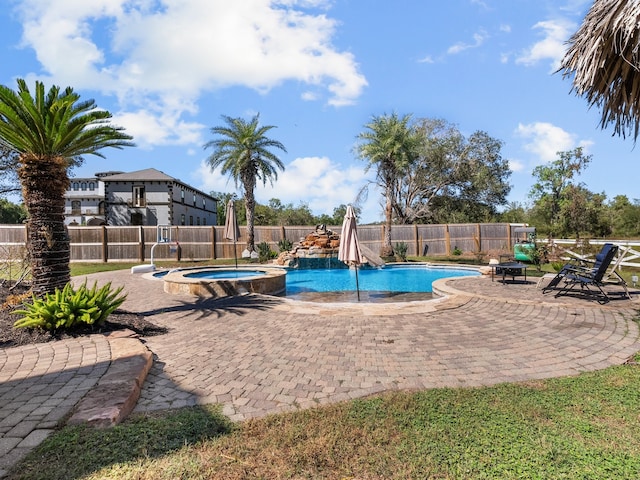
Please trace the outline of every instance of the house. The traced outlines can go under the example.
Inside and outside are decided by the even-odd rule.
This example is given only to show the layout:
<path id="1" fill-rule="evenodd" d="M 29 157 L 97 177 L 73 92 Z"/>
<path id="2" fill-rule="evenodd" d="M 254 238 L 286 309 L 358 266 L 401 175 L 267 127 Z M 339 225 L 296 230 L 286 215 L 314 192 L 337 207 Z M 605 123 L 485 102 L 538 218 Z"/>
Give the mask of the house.
<path id="1" fill-rule="evenodd" d="M 70 188 L 66 196 L 65 216 L 67 224 L 77 224 L 138 225 L 152 226 L 165 224 L 170 225 L 217 225 L 217 199 L 194 188 L 156 169 L 150 168 L 144 170 L 129 172 L 108 172 L 98 173 L 94 179 L 72 179 Z M 94 191 L 89 189 L 90 184 L 94 186 Z"/>
<path id="2" fill-rule="evenodd" d="M 100 225 L 105 223 L 105 206 L 104 183 L 100 181 L 96 176 L 92 178 L 71 178 L 70 186 L 65 195 L 65 223 L 69 225 Z"/>

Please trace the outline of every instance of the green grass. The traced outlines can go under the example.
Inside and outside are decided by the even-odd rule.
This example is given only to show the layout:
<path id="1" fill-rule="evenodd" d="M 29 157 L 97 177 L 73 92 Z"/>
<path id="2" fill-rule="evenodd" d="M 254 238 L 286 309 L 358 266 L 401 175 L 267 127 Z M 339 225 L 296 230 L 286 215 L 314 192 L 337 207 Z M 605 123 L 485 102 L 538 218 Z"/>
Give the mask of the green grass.
<path id="1" fill-rule="evenodd" d="M 128 269 L 137 265 L 147 264 L 150 262 L 97 262 L 96 263 L 74 262 L 70 263 L 71 276 L 81 276 L 101 272 Z M 158 261 L 153 263 L 159 268 L 165 268 L 186 267 L 210 265 L 234 265 L 234 259 L 219 259 L 215 260 L 195 261 Z M 243 259 L 238 259 L 238 265 L 250 264 L 250 261 Z"/>
<path id="2" fill-rule="evenodd" d="M 414 393 L 400 392 L 234 424 L 227 421 L 216 408 L 189 408 L 152 417 L 137 416 L 114 428 L 100 431 L 85 427 L 66 427 L 53 434 L 16 469 L 10 479 L 243 479 L 247 478 L 318 479 L 487 479 L 491 478 L 510 479 L 627 479 L 640 477 L 640 416 L 638 412 L 639 365 L 625 365 L 574 377 L 470 389 L 434 389 Z"/>

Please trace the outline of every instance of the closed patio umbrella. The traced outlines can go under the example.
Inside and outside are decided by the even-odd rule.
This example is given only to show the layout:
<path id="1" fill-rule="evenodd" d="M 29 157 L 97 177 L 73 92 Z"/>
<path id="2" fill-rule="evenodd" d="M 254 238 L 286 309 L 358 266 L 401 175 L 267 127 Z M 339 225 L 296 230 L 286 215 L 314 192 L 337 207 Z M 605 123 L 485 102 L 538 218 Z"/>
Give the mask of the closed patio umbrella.
<path id="1" fill-rule="evenodd" d="M 355 266 L 357 298 L 359 302 L 360 299 L 358 273 L 358 267 L 364 262 L 357 236 L 356 216 L 352 206 L 348 204 L 341 231 L 340 242 L 338 254 L 338 259 L 350 266 Z"/>
<path id="2" fill-rule="evenodd" d="M 235 267 L 237 270 L 237 261 L 236 242 L 240 235 L 239 228 L 237 223 L 237 219 L 234 206 L 234 202 L 231 198 L 227 203 L 224 234 L 224 238 L 233 241 L 233 246 L 235 263 Z"/>

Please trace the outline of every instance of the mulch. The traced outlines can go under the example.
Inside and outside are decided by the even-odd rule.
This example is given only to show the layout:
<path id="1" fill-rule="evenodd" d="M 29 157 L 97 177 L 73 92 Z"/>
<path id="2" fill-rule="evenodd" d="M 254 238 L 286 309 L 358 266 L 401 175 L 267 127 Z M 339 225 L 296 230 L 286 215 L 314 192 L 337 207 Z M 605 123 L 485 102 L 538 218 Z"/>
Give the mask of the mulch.
<path id="1" fill-rule="evenodd" d="M 97 326 L 85 326 L 70 330 L 51 332 L 35 328 L 14 328 L 13 323 L 21 317 L 11 312 L 24 307 L 20 301 L 24 296 L 29 294 L 30 287 L 27 283 L 14 286 L 4 282 L 0 286 L 0 348 L 7 348 L 31 344 L 55 341 L 92 334 L 110 332 L 125 329 L 130 329 L 142 337 L 166 333 L 166 329 L 154 324 L 141 315 L 118 309 L 110 315 L 103 325 Z M 27 300 L 31 297 L 27 296 Z"/>

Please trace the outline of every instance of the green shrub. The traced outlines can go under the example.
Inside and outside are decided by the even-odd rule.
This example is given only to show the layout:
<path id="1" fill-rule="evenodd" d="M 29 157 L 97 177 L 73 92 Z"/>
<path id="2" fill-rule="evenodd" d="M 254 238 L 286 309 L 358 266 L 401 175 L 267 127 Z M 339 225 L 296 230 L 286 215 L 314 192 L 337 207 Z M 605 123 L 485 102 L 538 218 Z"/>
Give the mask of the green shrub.
<path id="1" fill-rule="evenodd" d="M 15 328 L 31 328 L 36 327 L 51 331 L 62 329 L 71 329 L 78 326 L 87 325 L 100 325 L 104 323 L 108 316 L 120 306 L 126 298 L 126 294 L 120 295 L 124 286 L 112 290 L 110 282 L 98 289 L 96 282 L 91 289 L 87 288 L 86 283 L 80 286 L 76 291 L 69 282 L 62 290 L 56 289 L 54 293 L 48 293 L 42 298 L 32 295 L 31 303 L 25 302 L 24 309 L 17 310 L 12 313 L 24 316 L 13 324 Z"/>
<path id="2" fill-rule="evenodd" d="M 458 256 L 462 255 L 463 251 L 456 246 L 455 246 L 452 252 L 452 255 L 457 256 Z"/>
<path id="3" fill-rule="evenodd" d="M 404 242 L 398 242 L 397 244 L 396 242 L 394 249 L 396 256 L 400 258 L 403 262 L 407 260 L 407 254 L 408 246 L 409 245 Z"/>
<path id="4" fill-rule="evenodd" d="M 258 253 L 260 262 L 265 262 L 273 258 L 277 254 L 271 250 L 270 245 L 264 241 L 257 245 Z"/>
<path id="5" fill-rule="evenodd" d="M 278 243 L 279 252 L 281 253 L 290 251 L 293 247 L 293 243 L 289 240 L 285 238 L 282 238 Z"/>

